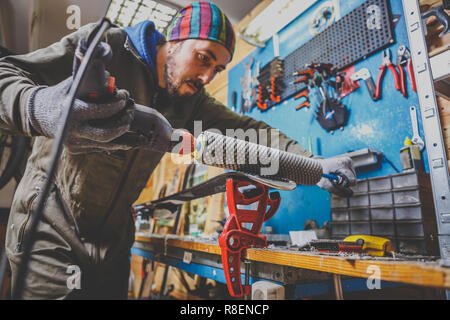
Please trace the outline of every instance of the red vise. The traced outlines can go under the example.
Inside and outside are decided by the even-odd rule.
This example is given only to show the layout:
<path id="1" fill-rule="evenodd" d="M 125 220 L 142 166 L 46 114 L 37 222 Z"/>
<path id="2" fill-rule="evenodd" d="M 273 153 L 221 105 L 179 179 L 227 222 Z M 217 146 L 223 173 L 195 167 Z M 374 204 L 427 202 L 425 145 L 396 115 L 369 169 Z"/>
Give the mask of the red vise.
<path id="1" fill-rule="evenodd" d="M 259 234 L 263 223 L 273 217 L 279 207 L 281 199 L 278 192 L 273 192 L 269 194 L 269 187 L 260 183 L 252 181 L 245 181 L 231 178 L 226 181 L 226 190 L 228 207 L 230 215 L 226 221 L 222 232 L 219 238 L 219 244 L 221 249 L 223 268 L 229 292 L 232 297 L 241 297 L 245 294 L 250 294 L 251 286 L 242 286 L 240 263 L 241 259 L 245 253 L 245 249 L 252 247 L 262 248 L 267 246 L 266 236 Z M 257 210 L 237 208 L 239 206 L 249 206 L 257 202 Z M 239 188 L 246 188 L 241 192 Z"/>

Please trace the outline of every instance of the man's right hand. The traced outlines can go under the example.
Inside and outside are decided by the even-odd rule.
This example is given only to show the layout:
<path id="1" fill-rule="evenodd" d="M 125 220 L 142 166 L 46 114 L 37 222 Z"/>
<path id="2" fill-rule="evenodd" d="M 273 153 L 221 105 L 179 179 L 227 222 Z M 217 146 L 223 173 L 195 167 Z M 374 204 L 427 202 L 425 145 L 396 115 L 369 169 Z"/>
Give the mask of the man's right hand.
<path id="1" fill-rule="evenodd" d="M 97 103 L 86 102 L 79 99 L 75 99 L 65 145 L 71 153 L 77 153 L 95 152 L 104 151 L 128 150 L 136 146 L 119 144 L 112 142 L 115 139 L 123 135 L 129 130 L 131 121 L 133 120 L 133 102 L 129 97 L 129 93 L 125 90 L 117 90 L 116 94 L 106 101 L 101 101 Z M 28 102 L 27 111 L 27 117 L 33 127 L 39 134 L 50 138 L 54 138 L 60 125 L 62 125 L 62 121 L 61 117 L 63 108 L 67 106 L 68 94 L 73 79 L 71 77 L 51 87 L 41 86 L 37 87 L 31 94 Z"/>

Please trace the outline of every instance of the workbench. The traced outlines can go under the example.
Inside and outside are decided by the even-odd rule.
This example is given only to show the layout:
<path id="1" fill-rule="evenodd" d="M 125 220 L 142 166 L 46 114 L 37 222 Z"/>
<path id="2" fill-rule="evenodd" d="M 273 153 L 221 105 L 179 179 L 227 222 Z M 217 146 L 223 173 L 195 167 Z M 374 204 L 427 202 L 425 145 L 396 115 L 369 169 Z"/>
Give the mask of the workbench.
<path id="1" fill-rule="evenodd" d="M 450 268 L 440 266 L 439 260 L 432 257 L 378 257 L 356 254 L 340 254 L 293 250 L 287 248 L 270 246 L 266 248 L 248 248 L 241 264 L 241 279 L 244 284 L 245 279 L 250 284 L 260 280 L 265 280 L 284 285 L 295 285 L 295 298 L 329 293 L 333 289 L 338 297 L 343 297 L 342 292 L 347 288 L 353 290 L 363 290 L 387 288 L 391 286 L 408 285 L 426 287 L 450 289 Z M 200 239 L 169 235 L 163 236 L 138 233 L 131 251 L 132 254 L 163 263 L 225 284 L 225 279 L 222 267 L 221 252 L 217 241 L 212 239 Z M 334 283 L 330 285 L 330 274 Z"/>

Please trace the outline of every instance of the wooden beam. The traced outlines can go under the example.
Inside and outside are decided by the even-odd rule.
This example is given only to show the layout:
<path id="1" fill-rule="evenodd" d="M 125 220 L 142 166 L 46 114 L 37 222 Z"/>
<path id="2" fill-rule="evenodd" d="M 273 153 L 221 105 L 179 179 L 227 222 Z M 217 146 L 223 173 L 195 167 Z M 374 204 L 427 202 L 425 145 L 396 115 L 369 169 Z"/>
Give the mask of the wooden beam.
<path id="1" fill-rule="evenodd" d="M 248 249 L 246 258 L 252 261 L 256 261 L 283 265 L 292 267 L 308 269 L 330 273 L 365 278 L 376 277 L 378 272 L 380 280 L 404 283 L 423 286 L 435 287 L 450 288 L 450 269 L 441 267 L 436 263 L 427 263 L 411 261 L 390 260 L 386 258 L 372 259 L 366 259 L 332 256 L 322 255 L 311 253 L 303 253 L 291 252 L 263 249 Z"/>
<path id="2" fill-rule="evenodd" d="M 253 261 L 318 271 L 348 276 L 366 278 L 374 278 L 378 276 L 380 280 L 396 282 L 429 287 L 436 287 L 450 289 L 450 268 L 440 267 L 437 262 L 425 262 L 396 259 L 384 257 L 383 258 L 363 256 L 346 256 L 330 255 L 307 252 L 299 252 L 287 250 L 273 249 L 260 249 L 252 248 L 246 250 L 246 259 Z M 220 248 L 217 243 L 209 243 L 197 241 L 192 241 L 180 239 L 168 238 L 165 245 L 190 250 L 204 252 L 221 255 Z M 139 237 L 143 242 L 153 242 L 150 237 Z"/>
<path id="3" fill-rule="evenodd" d="M 172 239 L 168 239 L 167 244 L 168 246 L 172 246 L 180 248 L 184 248 L 184 249 L 197 251 L 221 255 L 220 247 L 216 244 L 205 243 L 201 242 L 197 242 L 181 240 Z"/>

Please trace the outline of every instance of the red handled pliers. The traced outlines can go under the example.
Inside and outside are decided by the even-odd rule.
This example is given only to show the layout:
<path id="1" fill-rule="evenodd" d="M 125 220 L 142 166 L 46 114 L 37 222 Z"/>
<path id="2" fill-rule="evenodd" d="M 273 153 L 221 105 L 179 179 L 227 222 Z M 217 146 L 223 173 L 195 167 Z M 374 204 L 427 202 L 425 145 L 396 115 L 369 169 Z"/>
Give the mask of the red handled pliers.
<path id="1" fill-rule="evenodd" d="M 398 50 L 397 57 L 397 66 L 399 73 L 400 77 L 401 91 L 404 97 L 407 97 L 406 86 L 406 81 L 405 72 L 402 66 L 406 64 L 407 71 L 414 91 L 417 92 L 416 84 L 411 57 L 411 54 L 409 50 L 405 45 L 401 45 Z"/>
<path id="2" fill-rule="evenodd" d="M 393 75 L 395 80 L 395 86 L 396 90 L 401 90 L 399 77 L 395 68 L 390 58 L 390 51 L 389 49 L 385 49 L 382 53 L 382 64 L 380 67 L 380 72 L 378 76 L 376 88 L 376 94 L 375 96 L 378 100 L 381 96 L 381 91 L 382 81 L 387 67 L 388 68 L 389 68 Z"/>

